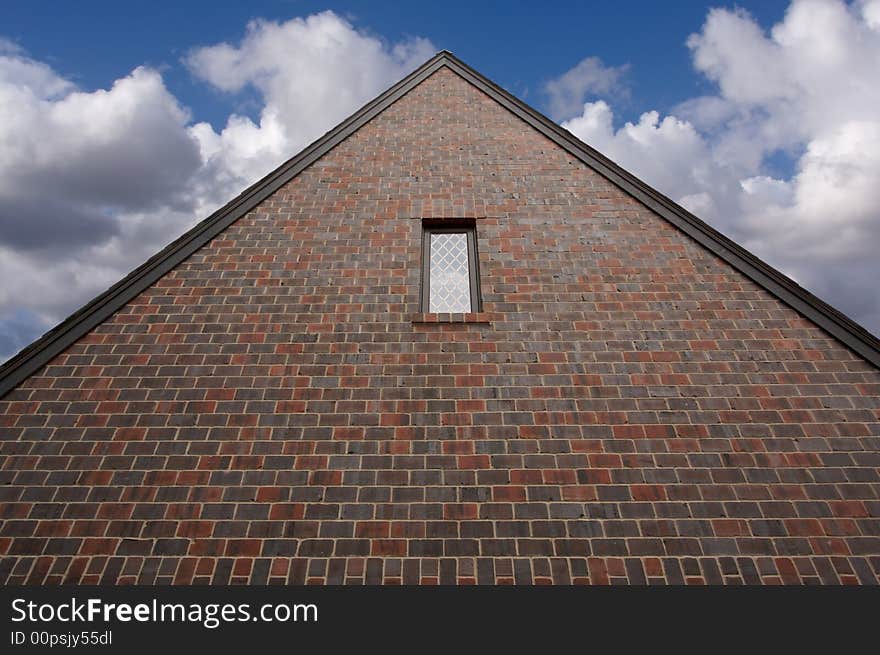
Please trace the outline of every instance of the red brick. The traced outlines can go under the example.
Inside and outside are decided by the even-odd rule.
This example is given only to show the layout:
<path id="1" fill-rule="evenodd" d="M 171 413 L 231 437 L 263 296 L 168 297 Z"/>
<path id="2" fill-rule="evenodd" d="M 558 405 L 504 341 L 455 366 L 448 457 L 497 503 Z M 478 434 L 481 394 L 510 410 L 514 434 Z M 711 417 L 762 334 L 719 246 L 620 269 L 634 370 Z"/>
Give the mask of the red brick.
<path id="1" fill-rule="evenodd" d="M 624 582 L 643 573 L 651 582 L 708 583 L 719 569 L 725 581 L 807 582 L 832 560 L 834 581 L 858 583 L 880 556 L 872 529 L 879 492 L 875 459 L 880 372 L 682 232 L 449 70 L 441 69 L 287 183 L 0 400 L 0 457 L 5 477 L 0 546 L 13 584 L 32 580 L 100 583 L 122 560 L 116 583 L 208 582 L 224 570 L 232 583 L 250 582 L 270 559 L 273 583 L 328 583 L 340 565 L 345 583 Z M 473 221 L 478 243 L 483 312 L 455 317 L 422 313 L 420 303 L 422 219 Z M 475 549 L 475 555 L 451 555 L 446 549 Z M 708 555 L 723 546 L 731 556 Z M 744 562 L 762 565 L 753 575 Z"/>

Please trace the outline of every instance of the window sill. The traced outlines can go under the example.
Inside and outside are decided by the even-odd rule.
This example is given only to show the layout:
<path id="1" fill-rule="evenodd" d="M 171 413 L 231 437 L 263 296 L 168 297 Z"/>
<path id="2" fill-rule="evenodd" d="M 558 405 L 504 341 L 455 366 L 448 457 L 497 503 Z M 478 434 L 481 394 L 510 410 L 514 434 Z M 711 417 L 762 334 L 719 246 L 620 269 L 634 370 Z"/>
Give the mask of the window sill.
<path id="1" fill-rule="evenodd" d="M 480 312 L 478 313 L 419 313 L 410 315 L 410 319 L 413 324 L 478 324 L 489 325 L 493 317 L 492 313 Z"/>

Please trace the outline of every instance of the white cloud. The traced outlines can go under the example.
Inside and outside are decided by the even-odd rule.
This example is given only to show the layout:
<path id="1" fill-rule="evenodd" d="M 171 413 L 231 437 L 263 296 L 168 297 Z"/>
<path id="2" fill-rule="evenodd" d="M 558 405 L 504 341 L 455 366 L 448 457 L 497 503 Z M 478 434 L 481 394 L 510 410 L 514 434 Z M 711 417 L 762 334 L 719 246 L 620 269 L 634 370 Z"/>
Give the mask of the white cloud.
<path id="1" fill-rule="evenodd" d="M 637 123 L 627 123 L 616 131 L 613 127 L 613 112 L 605 101 L 584 104 L 582 115 L 562 124 L 568 129 L 626 169 L 640 171 L 640 175 L 651 179 L 655 185 L 669 190 L 679 199 L 684 196 L 699 192 L 715 179 L 716 174 L 707 145 L 691 124 L 668 115 L 661 120 L 657 111 L 644 112 Z M 655 155 L 659 152 L 663 153 L 662 160 Z"/>
<path id="2" fill-rule="evenodd" d="M 628 65 L 617 67 L 606 66 L 598 57 L 587 57 L 561 76 L 547 82 L 544 87 L 544 92 L 548 97 L 551 116 L 556 119 L 567 118 L 579 110 L 588 95 L 625 95 L 626 90 L 623 84 L 622 79 L 628 69 Z"/>
<path id="3" fill-rule="evenodd" d="M 880 85 L 876 84 L 880 61 L 880 0 L 849 5 L 833 0 L 795 0 L 782 21 L 766 33 L 751 16 L 740 10 L 711 9 L 702 30 L 687 39 L 696 69 L 717 84 L 718 94 L 686 100 L 662 120 L 656 112 L 645 112 L 637 123 L 614 128 L 612 109 L 604 102 L 585 103 L 578 115 L 562 124 L 575 134 L 708 221 L 874 331 L 880 334 L 880 257 L 880 145 Z M 790 177 L 774 178 L 769 160 L 780 152 L 795 156 L 795 171 Z"/>
<path id="4" fill-rule="evenodd" d="M 880 31 L 880 1 L 876 0 L 865 0 L 862 4 L 862 14 L 866 24 L 869 27 L 874 30 Z"/>
<path id="5" fill-rule="evenodd" d="M 240 180 L 251 181 L 266 173 L 422 63 L 434 53 L 435 47 L 426 39 L 416 38 L 390 47 L 375 37 L 358 31 L 334 13 L 326 12 L 281 23 L 259 20 L 250 22 L 240 45 L 224 43 L 195 49 L 185 60 L 194 74 L 223 92 L 236 93 L 250 86 L 259 93 L 264 104 L 258 125 L 245 116 L 231 115 L 225 128 L 217 135 L 206 123 L 195 126 L 193 133 L 199 139 L 207 159 L 214 159 Z"/>
<path id="6" fill-rule="evenodd" d="M 0 317 L 23 308 L 45 317 L 58 317 L 92 296 L 108 276 L 97 275 L 94 270 L 107 265 L 94 263 L 91 253 L 95 247 L 122 234 L 130 212 L 192 211 L 196 201 L 187 194 L 186 181 L 202 166 L 197 142 L 185 131 L 189 116 L 165 87 L 158 72 L 140 67 L 105 91 L 83 92 L 45 65 L 16 52 L 0 57 L 0 163 L 0 249 L 4 250 L 4 290 L 0 295 Z M 112 270 L 115 278 L 137 262 L 130 260 L 125 267 Z M 47 287 L 52 279 L 59 284 L 56 292 Z"/>
<path id="7" fill-rule="evenodd" d="M 46 185 L 51 184 L 54 196 L 75 202 L 115 208 L 147 207 L 166 202 L 183 190 L 179 184 L 200 165 L 199 145 L 183 129 L 188 120 L 188 114 L 167 91 L 158 72 L 144 68 L 135 69 L 129 76 L 116 81 L 111 89 L 87 93 L 76 91 L 63 94 L 73 86 L 51 75 L 47 68 L 27 62 L 16 71 L 0 59 L 0 110 L 9 120 L 0 125 L 0 193 L 4 199 L 35 190 L 42 194 Z M 24 69 L 39 69 L 43 76 L 14 74 Z"/>
<path id="8" fill-rule="evenodd" d="M 434 47 L 422 38 L 391 45 L 360 31 L 329 11 L 315 16 L 278 23 L 257 20 L 250 24 L 240 45 L 220 44 L 193 51 L 186 61 L 194 73 L 224 92 L 235 93 L 251 84 L 264 102 L 258 123 L 234 114 L 218 134 L 205 122 L 194 123 L 187 109 L 170 93 L 158 71 L 140 66 L 105 90 L 82 90 L 8 40 L 0 39 L 0 173 L 0 357 L 0 362 L 130 271 L 192 225 L 296 152 L 431 55 Z"/>

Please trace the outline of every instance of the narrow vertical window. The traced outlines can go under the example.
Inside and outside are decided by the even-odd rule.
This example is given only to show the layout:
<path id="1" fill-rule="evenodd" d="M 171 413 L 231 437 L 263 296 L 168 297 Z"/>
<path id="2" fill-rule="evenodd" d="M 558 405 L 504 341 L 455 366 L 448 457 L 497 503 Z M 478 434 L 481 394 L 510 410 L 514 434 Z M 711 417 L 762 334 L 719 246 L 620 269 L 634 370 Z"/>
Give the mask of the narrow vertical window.
<path id="1" fill-rule="evenodd" d="M 479 280 L 477 265 L 475 229 L 471 227 L 426 227 L 424 231 L 423 252 L 422 311 L 433 313 L 467 313 L 480 311 Z"/>

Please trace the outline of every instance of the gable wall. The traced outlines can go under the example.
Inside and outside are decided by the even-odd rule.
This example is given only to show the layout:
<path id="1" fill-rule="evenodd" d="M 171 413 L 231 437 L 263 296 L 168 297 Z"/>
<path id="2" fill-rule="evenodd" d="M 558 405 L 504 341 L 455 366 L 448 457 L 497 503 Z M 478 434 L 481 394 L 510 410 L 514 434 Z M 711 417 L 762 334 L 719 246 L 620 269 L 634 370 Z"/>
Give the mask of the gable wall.
<path id="1" fill-rule="evenodd" d="M 0 579 L 12 582 L 366 581 L 447 582 L 615 581 L 872 581 L 880 570 L 880 372 L 447 70 L 442 69 L 0 401 L 3 467 Z M 421 218 L 472 217 L 476 219 L 485 314 L 475 323 L 419 323 Z"/>

